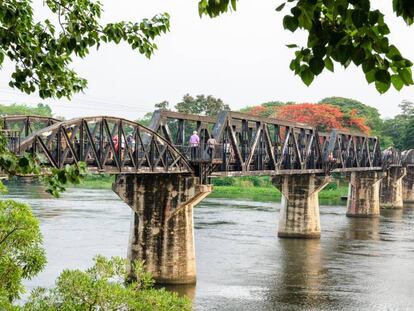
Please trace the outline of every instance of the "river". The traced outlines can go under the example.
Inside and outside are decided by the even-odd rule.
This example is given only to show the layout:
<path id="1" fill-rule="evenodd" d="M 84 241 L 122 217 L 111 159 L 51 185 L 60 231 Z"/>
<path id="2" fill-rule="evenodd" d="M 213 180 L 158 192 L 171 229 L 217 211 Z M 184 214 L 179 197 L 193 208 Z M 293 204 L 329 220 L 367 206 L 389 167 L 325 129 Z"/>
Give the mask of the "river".
<path id="1" fill-rule="evenodd" d="M 280 204 L 220 199 L 207 199 L 194 210 L 197 269 L 197 286 L 176 287 L 172 289 L 191 297 L 195 310 L 414 310 L 414 209 L 407 207 L 403 210 L 381 212 L 381 217 L 377 219 L 352 219 L 345 217 L 345 206 L 320 206 L 322 234 L 321 240 L 299 240 L 279 239 L 276 235 Z M 10 185 L 9 197 L 29 203 L 40 220 L 48 261 L 46 269 L 36 278 L 25 283 L 30 290 L 35 286 L 50 287 L 63 268 L 88 268 L 92 263 L 92 258 L 97 254 L 108 256 L 126 256 L 131 210 L 110 190 L 69 189 L 60 199 L 53 199 L 39 187 Z"/>

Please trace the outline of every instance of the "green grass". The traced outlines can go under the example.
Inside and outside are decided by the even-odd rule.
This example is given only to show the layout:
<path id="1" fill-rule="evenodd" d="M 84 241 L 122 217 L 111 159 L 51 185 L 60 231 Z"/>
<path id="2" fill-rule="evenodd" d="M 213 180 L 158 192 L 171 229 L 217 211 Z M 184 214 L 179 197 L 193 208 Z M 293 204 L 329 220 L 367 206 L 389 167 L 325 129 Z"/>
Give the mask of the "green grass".
<path id="1" fill-rule="evenodd" d="M 105 175 L 87 175 L 84 179 L 79 185 L 78 185 L 73 186 L 77 188 L 96 189 L 111 189 L 113 181 L 115 180 L 115 176 Z"/>
<path id="2" fill-rule="evenodd" d="M 212 194 L 208 197 L 215 198 L 246 199 L 256 201 L 263 201 L 267 202 L 280 201 L 281 197 L 281 193 L 274 187 L 251 187 L 229 186 L 214 186 Z M 348 190 L 348 186 L 340 186 L 336 189 L 332 189 L 322 190 L 319 194 L 319 198 L 321 203 L 328 204 L 341 204 L 341 197 L 347 195 Z"/>

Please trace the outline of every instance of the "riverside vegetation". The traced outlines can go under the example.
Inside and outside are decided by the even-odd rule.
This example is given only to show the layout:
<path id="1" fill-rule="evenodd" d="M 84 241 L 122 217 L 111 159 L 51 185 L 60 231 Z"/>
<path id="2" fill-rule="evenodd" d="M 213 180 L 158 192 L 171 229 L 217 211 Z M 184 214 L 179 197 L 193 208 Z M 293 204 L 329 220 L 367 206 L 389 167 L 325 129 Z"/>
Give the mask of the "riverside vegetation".
<path id="1" fill-rule="evenodd" d="M 213 178 L 212 182 L 214 186 L 213 191 L 209 196 L 211 198 L 218 198 L 243 199 L 257 201 L 280 201 L 281 197 L 280 191 L 272 185 L 271 178 L 267 177 L 247 176 L 249 177 L 233 177 Z M 319 197 L 322 202 L 333 204 L 340 204 L 342 196 L 346 196 L 348 191 L 348 186 L 341 176 L 337 176 L 337 182 L 332 182 L 320 192 Z M 80 188 L 99 189 L 110 189 L 115 178 L 108 175 L 87 175 L 80 184 L 75 186 Z"/>
<path id="2" fill-rule="evenodd" d="M 25 310 L 29 311 L 88 310 L 123 310 L 138 311 L 165 310 L 172 311 L 191 310 L 191 303 L 189 299 L 163 289 L 157 289 L 153 287 L 154 282 L 150 274 L 146 273 L 142 262 L 134 262 L 132 276 L 128 273 L 126 260 L 117 257 L 108 259 L 101 256 L 96 256 L 94 266 L 85 271 L 77 270 L 64 270 L 57 279 L 54 287 L 49 289 L 37 288 L 33 290 L 24 305 L 19 305 L 15 302 L 25 291 L 23 280 L 31 279 L 43 270 L 46 264 L 46 253 L 42 243 L 42 235 L 40 229 L 40 223 L 28 205 L 11 200 L 0 200 L 0 310 L 11 311 Z"/>

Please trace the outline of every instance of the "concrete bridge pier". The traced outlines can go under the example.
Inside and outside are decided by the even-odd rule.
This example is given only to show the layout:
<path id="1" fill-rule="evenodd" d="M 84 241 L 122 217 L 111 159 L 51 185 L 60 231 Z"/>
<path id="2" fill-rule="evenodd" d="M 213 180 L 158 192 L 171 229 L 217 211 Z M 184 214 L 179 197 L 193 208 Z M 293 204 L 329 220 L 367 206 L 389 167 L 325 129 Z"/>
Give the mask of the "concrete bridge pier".
<path id="1" fill-rule="evenodd" d="M 128 258 L 130 262 L 138 259 L 144 261 L 147 271 L 153 275 L 155 281 L 160 284 L 194 284 L 196 280 L 196 271 L 193 224 L 193 207 L 205 198 L 212 190 L 211 185 L 200 185 L 199 178 L 180 174 L 152 174 L 140 175 L 129 174 L 125 175 L 118 175 L 113 186 L 113 191 L 133 209 L 128 254 Z"/>
<path id="2" fill-rule="evenodd" d="M 402 167 L 392 167 L 388 169 L 386 177 L 381 181 L 380 192 L 380 207 L 382 208 L 399 209 L 403 208 L 403 179 L 406 174 L 406 169 Z"/>
<path id="3" fill-rule="evenodd" d="M 324 176 L 318 176 L 314 174 L 299 174 L 295 175 L 283 175 L 274 177 L 272 181 L 275 186 L 282 192 L 282 207 L 280 213 L 278 232 L 278 236 L 284 238 L 320 238 L 320 222 L 318 194 L 329 182 L 331 178 Z"/>
<path id="4" fill-rule="evenodd" d="M 364 217 L 368 218 L 373 217 L 379 217 L 380 213 L 380 206 L 379 202 L 380 198 L 380 182 L 384 176 L 384 172 L 368 171 L 358 171 L 351 173 L 348 193 L 347 208 L 346 216 L 351 217 Z"/>
<path id="5" fill-rule="evenodd" d="M 414 167 L 409 165 L 406 169 L 406 175 L 403 179 L 402 181 L 403 185 L 403 202 L 408 203 L 414 203 Z"/>

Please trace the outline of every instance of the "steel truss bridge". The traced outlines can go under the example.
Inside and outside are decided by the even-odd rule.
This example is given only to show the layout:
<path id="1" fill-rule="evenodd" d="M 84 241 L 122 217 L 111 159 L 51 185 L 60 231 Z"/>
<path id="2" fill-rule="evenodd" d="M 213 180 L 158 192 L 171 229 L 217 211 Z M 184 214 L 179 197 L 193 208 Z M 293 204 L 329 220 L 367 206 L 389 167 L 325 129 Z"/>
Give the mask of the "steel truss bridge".
<path id="1" fill-rule="evenodd" d="M 359 133 L 337 131 L 321 132 L 314 128 L 303 124 L 287 122 L 283 120 L 253 116 L 237 112 L 223 111 L 216 118 L 168 111 L 155 111 L 148 127 L 122 118 L 101 116 L 80 118 L 64 121 L 51 118 L 35 116 L 7 116 L 0 119 L 2 127 L 8 138 L 9 148 L 17 154 L 27 152 L 35 155 L 39 162 L 46 167 L 62 168 L 65 164 L 76 164 L 82 161 L 86 163 L 89 171 L 115 174 L 188 173 L 206 178 L 212 176 L 281 175 L 314 173 L 319 174 L 329 174 L 333 172 L 380 171 L 386 167 L 402 165 L 403 157 L 412 159 L 408 163 L 413 163 L 413 152 L 406 152 L 402 155 L 394 149 L 381 150 L 378 138 Z M 200 138 L 200 145 L 192 155 L 190 151 L 189 138 L 193 131 L 197 131 Z M 207 141 L 212 135 L 218 142 L 211 157 L 207 151 Z"/>

